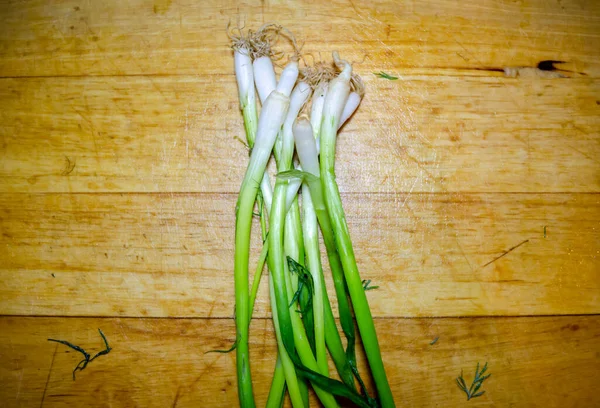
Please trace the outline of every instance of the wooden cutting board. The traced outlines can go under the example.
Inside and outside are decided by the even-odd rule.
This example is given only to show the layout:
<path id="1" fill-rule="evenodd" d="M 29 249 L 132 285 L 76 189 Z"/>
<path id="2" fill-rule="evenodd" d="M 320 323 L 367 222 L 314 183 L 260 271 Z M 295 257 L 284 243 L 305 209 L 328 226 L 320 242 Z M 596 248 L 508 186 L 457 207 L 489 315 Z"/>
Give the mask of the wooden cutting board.
<path id="1" fill-rule="evenodd" d="M 337 175 L 362 276 L 380 287 L 368 293 L 389 378 L 399 406 L 591 407 L 600 404 L 595 385 L 600 374 L 600 164 L 600 47 L 600 4 L 592 1 L 489 1 L 473 4 L 445 1 L 159 1 L 30 1 L 0 3 L 0 398 L 4 406 L 235 406 L 237 401 L 234 354 L 204 354 L 214 348 L 228 348 L 235 339 L 233 312 L 233 231 L 236 194 L 247 163 L 247 150 L 236 138 L 244 136 L 226 24 L 254 28 L 274 20 L 295 32 L 309 61 L 328 58 L 334 49 L 353 62 L 368 88 L 360 109 L 339 135 Z M 258 406 L 266 401 L 276 353 L 266 287 L 263 283 L 252 322 L 251 357 Z M 467 402 L 454 380 L 462 371 L 469 382 L 478 362 L 488 364 L 492 377 L 484 383 L 485 395 Z M 47 338 L 64 339 L 93 353 L 103 350 L 99 327 L 113 348 L 72 378 L 71 374 L 82 355 Z M 380 79 L 374 72 L 385 72 L 398 80 Z M 254 241 L 253 260 L 259 256 L 258 240 Z"/>

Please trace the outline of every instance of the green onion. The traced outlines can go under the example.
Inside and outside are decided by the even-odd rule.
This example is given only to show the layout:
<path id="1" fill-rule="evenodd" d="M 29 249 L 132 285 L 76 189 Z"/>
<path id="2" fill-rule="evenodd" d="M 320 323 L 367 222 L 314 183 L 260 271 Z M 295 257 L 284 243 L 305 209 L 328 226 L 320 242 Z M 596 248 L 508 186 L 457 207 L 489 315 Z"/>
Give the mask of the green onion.
<path id="1" fill-rule="evenodd" d="M 332 224 L 336 238 L 336 245 L 342 264 L 344 273 L 362 340 L 382 407 L 394 407 L 395 405 L 384 367 L 374 324 L 358 269 L 335 176 L 335 154 L 336 138 L 340 120 L 346 101 L 350 92 L 350 83 L 352 68 L 349 64 L 339 60 L 336 52 L 333 57 L 339 65 L 343 64 L 343 69 L 339 76 L 330 82 L 329 88 L 323 112 L 323 118 L 320 135 L 321 139 L 320 159 L 321 181 L 327 208 Z"/>
<path id="2" fill-rule="evenodd" d="M 322 62 L 302 69 L 302 81 L 298 82 L 300 53 L 292 34 L 277 24 L 266 24 L 257 31 L 229 35 L 233 42 L 235 70 L 247 141 L 251 154 L 236 206 L 234 281 L 236 305 L 235 313 L 236 331 L 236 364 L 239 402 L 242 407 L 254 407 L 249 354 L 249 327 L 265 262 L 270 272 L 269 292 L 278 353 L 267 403 L 268 408 L 281 408 L 287 388 L 293 408 L 308 408 L 308 386 L 312 386 L 323 407 L 338 408 L 337 397 L 342 397 L 360 407 L 393 407 L 394 403 L 383 365 L 372 318 L 364 292 L 376 288 L 360 278 L 333 169 L 337 132 L 357 109 L 365 92 L 360 76 L 353 75 L 350 65 L 334 54 L 335 67 Z M 336 293 L 341 327 L 347 341 L 345 350 L 336 324 L 325 285 L 319 245 L 319 229 L 323 238 Z M 370 397 L 357 368 L 355 344 L 354 314 L 380 400 Z M 277 83 L 271 57 L 279 54 L 270 48 L 281 32 L 290 40 L 295 51 L 292 61 L 283 70 Z M 251 288 L 249 288 L 249 256 L 252 219 L 257 205 L 263 246 L 256 267 Z M 274 155 L 278 173 L 273 190 L 266 169 L 270 156 Z M 312 94 L 311 86 L 315 88 L 309 119 L 298 117 Z M 329 378 L 328 350 L 342 381 Z M 258 117 L 257 91 L 262 108 Z M 293 161 L 295 149 L 301 164 Z M 355 383 L 360 384 L 360 395 Z"/>
<path id="3" fill-rule="evenodd" d="M 300 119 L 295 123 L 294 134 L 299 159 L 306 173 L 296 175 L 303 178 L 312 193 L 310 197 L 311 205 L 314 201 L 313 210 L 318 218 L 326 248 L 338 301 L 338 306 L 342 328 L 347 339 L 348 348 L 345 354 L 335 323 L 326 290 L 323 292 L 327 335 L 327 345 L 341 378 L 349 387 L 354 388 L 354 376 L 352 368 L 356 366 L 354 324 L 351 310 L 346 293 L 346 286 L 340 259 L 337 252 L 331 222 L 325 205 L 319 176 L 320 172 L 316 145 L 311 125 L 307 120 Z M 324 286 L 324 277 L 321 278 Z"/>
<path id="4" fill-rule="evenodd" d="M 252 389 L 248 345 L 249 323 L 248 265 L 249 259 L 250 237 L 253 209 L 257 195 L 260 181 L 263 177 L 268 160 L 277 134 L 284 121 L 289 105 L 289 97 L 275 90 L 266 100 L 260 115 L 255 143 L 252 152 L 245 177 L 242 183 L 236 208 L 235 266 L 234 270 L 236 302 L 236 325 L 238 344 L 236 349 L 238 380 L 238 389 L 241 405 L 245 407 L 255 407 Z"/>
<path id="5" fill-rule="evenodd" d="M 257 129 L 257 120 L 258 122 L 256 103 L 256 96 L 254 88 L 254 78 L 252 62 L 249 49 L 245 47 L 234 50 L 234 63 L 238 87 L 239 99 L 243 115 L 246 134 L 249 147 L 253 147 Z"/>

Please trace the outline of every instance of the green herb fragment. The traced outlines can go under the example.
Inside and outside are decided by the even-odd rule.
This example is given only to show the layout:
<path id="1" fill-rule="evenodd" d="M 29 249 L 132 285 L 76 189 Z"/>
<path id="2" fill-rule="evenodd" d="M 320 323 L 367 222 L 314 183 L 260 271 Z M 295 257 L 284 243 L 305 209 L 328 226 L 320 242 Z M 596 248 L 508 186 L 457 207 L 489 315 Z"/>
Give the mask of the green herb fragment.
<path id="1" fill-rule="evenodd" d="M 390 75 L 382 71 L 378 71 L 380 72 L 374 72 L 373 74 L 378 77 L 384 79 L 393 80 L 397 80 L 398 78 L 398 77 Z"/>
<path id="2" fill-rule="evenodd" d="M 312 308 L 314 289 L 313 277 L 307 269 L 292 258 L 288 256 L 287 261 L 290 272 L 298 274 L 298 287 L 289 306 L 293 306 L 295 302 L 297 302 L 304 291 L 306 293 L 307 299 L 306 304 L 297 311 L 306 315 Z"/>
<path id="3" fill-rule="evenodd" d="M 370 286 L 371 280 L 362 280 L 363 289 L 366 291 L 371 290 L 377 289 L 380 287 L 375 285 L 374 286 Z"/>
<path id="4" fill-rule="evenodd" d="M 467 388 L 465 380 L 464 380 L 462 371 L 461 369 L 461 374 L 456 380 L 458 386 L 467 396 L 467 400 L 483 395 L 486 391 L 479 391 L 484 381 L 491 376 L 491 374 L 485 375 L 483 374 L 486 372 L 488 364 L 487 365 L 487 361 L 480 372 L 479 370 L 480 364 L 477 362 L 477 366 L 474 379 L 470 387 Z"/>
<path id="5" fill-rule="evenodd" d="M 436 344 L 439 339 L 439 335 L 438 337 L 436 337 L 433 341 L 429 343 L 429 345 L 433 345 Z"/>
<path id="6" fill-rule="evenodd" d="M 103 340 L 105 345 L 105 349 L 97 353 L 93 357 L 82 348 L 69 342 L 62 340 L 53 339 L 49 338 L 48 341 L 55 342 L 65 345 L 83 354 L 84 359 L 79 362 L 73 371 L 73 380 L 75 380 L 75 374 L 77 370 L 81 371 L 86 368 L 88 364 L 99 356 L 108 354 L 112 349 L 108 344 L 108 342 L 105 336 L 99 328 L 98 330 Z"/>
<path id="7" fill-rule="evenodd" d="M 204 354 L 213 353 L 219 353 L 226 354 L 231 352 L 235 350 L 237 347 L 239 340 L 239 336 L 229 349 L 218 349 L 206 351 Z"/>

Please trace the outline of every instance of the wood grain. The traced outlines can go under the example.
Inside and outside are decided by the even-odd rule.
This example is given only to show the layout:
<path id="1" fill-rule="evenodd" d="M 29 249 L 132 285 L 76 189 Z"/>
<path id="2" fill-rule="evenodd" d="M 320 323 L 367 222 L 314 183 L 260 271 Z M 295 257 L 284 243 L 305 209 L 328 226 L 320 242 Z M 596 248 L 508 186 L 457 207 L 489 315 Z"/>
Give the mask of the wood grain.
<path id="1" fill-rule="evenodd" d="M 204 354 L 208 349 L 229 347 L 234 337 L 234 323 L 228 319 L 105 319 L 0 317 L 0 382 L 0 396 L 5 407 L 34 406 L 105 406 L 188 407 L 201 405 L 207 407 L 237 406 L 234 354 Z M 376 327 L 382 339 L 382 352 L 394 394 L 402 406 L 431 407 L 463 407 L 467 398 L 456 386 L 455 379 L 463 369 L 467 383 L 471 380 L 477 362 L 488 362 L 491 376 L 484 384 L 485 395 L 469 402 L 470 406 L 587 407 L 596 399 L 595 387 L 600 371 L 597 361 L 600 316 L 568 317 L 425 319 L 376 319 Z M 271 320 L 253 321 L 251 333 L 251 357 L 257 404 L 264 407 L 276 353 Z M 93 362 L 72 381 L 71 372 L 82 356 L 66 347 L 45 341 L 49 337 L 66 339 L 93 353 L 104 348 L 96 328 L 102 328 L 113 350 Z M 437 337 L 437 343 L 429 345 Z"/>
<path id="2" fill-rule="evenodd" d="M 362 275 L 382 287 L 369 294 L 375 316 L 545 315 L 600 312 L 597 254 L 600 249 L 600 209 L 597 194 L 351 194 L 343 197 Z M 230 317 L 232 312 L 233 284 L 232 272 L 235 194 L 2 194 L 0 198 L 0 258 L 4 259 L 0 271 L 0 309 L 9 315 L 175 316 Z M 268 296 L 263 290 L 258 299 L 256 316 L 267 316 Z M 525 240 L 525 244 L 486 266 L 491 261 Z M 257 257 L 261 248 L 255 243 L 252 258 Z"/>
<path id="3" fill-rule="evenodd" d="M 230 72 L 232 65 L 225 29 L 228 23 L 257 27 L 266 22 L 276 21 L 285 25 L 304 41 L 306 52 L 329 54 L 333 47 L 355 61 L 362 61 L 366 71 L 415 69 L 419 70 L 448 69 L 461 72 L 509 66 L 534 66 L 541 60 L 566 60 L 568 70 L 596 77 L 600 72 L 600 62 L 597 48 L 600 7 L 597 2 L 566 0 L 550 2 L 544 0 L 504 1 L 464 4 L 441 0 L 378 1 L 352 0 L 286 2 L 252 0 L 243 2 L 209 0 L 100 2 L 61 1 L 49 8 L 43 0 L 3 3 L 0 13 L 3 29 L 0 33 L 0 76 L 142 75 L 155 74 L 210 74 Z"/>
<path id="4" fill-rule="evenodd" d="M 359 69 L 366 77 L 368 93 L 359 110 L 341 133 L 338 151 L 338 181 L 344 192 L 600 192 L 600 175 L 598 171 L 600 115 L 600 87 L 598 81 L 589 79 L 563 79 L 543 80 L 472 77 L 407 77 L 400 81 L 380 80 Z M 0 79 L 0 134 L 2 141 L 3 164 L 0 168 L 0 192 L 237 192 L 247 164 L 247 150 L 235 137 L 244 138 L 233 75 L 204 77 L 136 77 Z"/>
<path id="5" fill-rule="evenodd" d="M 338 142 L 338 178 L 362 276 L 381 288 L 368 293 L 393 390 L 401 407 L 459 407 L 467 401 L 453 381 L 463 369 L 468 382 L 477 363 L 489 361 L 492 376 L 484 385 L 487 394 L 468 403 L 473 406 L 524 407 L 588 407 L 600 405 L 597 389 L 600 349 L 600 164 L 600 2 L 584 0 L 496 0 L 469 3 L 444 0 L 219 1 L 213 0 L 52 1 L 0 1 L 0 384 L 2 406 L 237 406 L 234 355 L 204 354 L 206 350 L 229 347 L 234 339 L 232 283 L 234 207 L 248 152 L 235 138 L 243 136 L 226 23 L 254 28 L 276 20 L 295 32 L 306 53 L 318 59 L 337 49 L 364 78 L 368 90 L 359 111 L 344 128 Z M 252 325 L 251 356 L 258 406 L 265 405 L 276 350 L 264 281 Z M 95 361 L 73 381 L 70 374 L 81 356 L 46 338 L 62 338 L 96 352 L 102 345 L 96 328 L 103 328 L 114 350 Z M 559 72 L 535 71 L 543 60 L 557 60 Z M 381 70 L 400 78 L 394 82 L 372 74 Z M 505 67 L 524 74 L 507 77 Z M 259 242 L 253 242 L 253 260 L 258 256 Z"/>

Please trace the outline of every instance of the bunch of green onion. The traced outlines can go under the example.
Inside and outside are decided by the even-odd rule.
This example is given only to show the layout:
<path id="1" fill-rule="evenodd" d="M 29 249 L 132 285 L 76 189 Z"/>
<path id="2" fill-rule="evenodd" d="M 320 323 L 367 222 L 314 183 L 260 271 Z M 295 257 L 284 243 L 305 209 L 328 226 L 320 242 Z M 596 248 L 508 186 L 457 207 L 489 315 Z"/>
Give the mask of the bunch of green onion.
<path id="1" fill-rule="evenodd" d="M 249 355 L 249 326 L 259 284 L 266 263 L 270 272 L 268 281 L 273 320 L 278 348 L 278 356 L 266 407 L 281 407 L 287 389 L 293 408 L 308 407 L 308 386 L 312 387 L 321 404 L 327 408 L 350 402 L 359 407 L 395 407 L 384 368 L 373 320 L 359 273 L 334 172 L 337 131 L 360 105 L 364 87 L 358 76 L 352 74 L 352 66 L 333 52 L 333 64 L 299 68 L 299 51 L 294 54 L 277 79 L 273 65 L 274 52 L 271 47 L 282 33 L 295 45 L 292 35 L 280 26 L 268 24 L 255 31 L 232 35 L 235 70 L 247 141 L 251 154 L 236 206 L 235 251 L 235 289 L 236 359 L 239 401 L 241 407 L 255 407 Z M 345 344 L 340 337 L 325 286 L 319 242 L 319 231 L 323 239 L 334 285 Z M 249 261 L 252 220 L 257 207 L 259 212 L 263 245 L 251 287 L 249 280 Z M 357 324 L 377 394 L 370 395 L 357 369 L 355 344 L 356 338 L 354 318 Z M 277 171 L 273 188 L 267 171 L 267 165 L 272 155 L 275 159 Z M 339 379 L 334 379 L 329 371 L 328 356 L 333 360 Z"/>

